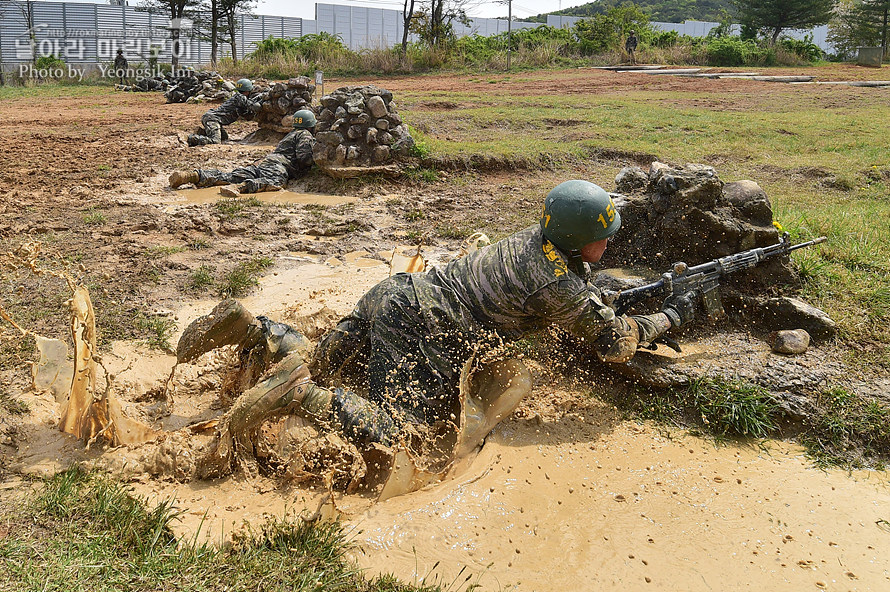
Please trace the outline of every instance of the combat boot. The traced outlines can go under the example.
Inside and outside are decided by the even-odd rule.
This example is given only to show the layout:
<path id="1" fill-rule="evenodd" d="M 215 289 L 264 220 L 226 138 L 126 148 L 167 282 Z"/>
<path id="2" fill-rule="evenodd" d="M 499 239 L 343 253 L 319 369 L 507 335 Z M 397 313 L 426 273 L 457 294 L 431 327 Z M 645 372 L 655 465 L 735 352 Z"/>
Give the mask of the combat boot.
<path id="1" fill-rule="evenodd" d="M 193 171 L 177 171 L 170 175 L 169 180 L 170 187 L 174 189 L 186 184 L 197 184 L 199 181 L 199 175 L 197 171 L 191 170 Z"/>
<path id="2" fill-rule="evenodd" d="M 251 349 L 263 340 L 263 323 L 257 319 L 238 302 L 233 299 L 226 299 L 220 303 L 208 314 L 193 321 L 184 331 L 177 345 L 177 359 L 179 363 L 190 362 L 208 351 L 227 345 L 238 345 L 241 350 Z"/>

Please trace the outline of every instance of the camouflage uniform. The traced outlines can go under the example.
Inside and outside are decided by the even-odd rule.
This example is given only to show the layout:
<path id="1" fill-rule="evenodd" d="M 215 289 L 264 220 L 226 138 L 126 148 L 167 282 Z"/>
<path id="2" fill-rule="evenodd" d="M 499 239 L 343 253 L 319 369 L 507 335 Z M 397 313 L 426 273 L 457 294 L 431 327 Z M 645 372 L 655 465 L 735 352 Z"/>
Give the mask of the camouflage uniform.
<path id="1" fill-rule="evenodd" d="M 121 85 L 125 84 L 125 80 L 127 75 L 128 63 L 122 52 L 119 51 L 117 54 L 113 64 L 113 68 L 115 72 L 119 78 L 119 82 Z"/>
<path id="2" fill-rule="evenodd" d="M 205 131 L 204 135 L 194 135 L 189 138 L 189 144 L 195 145 L 218 144 L 222 143 L 221 126 L 229 125 L 241 119 L 253 119 L 254 115 L 260 110 L 260 102 L 250 99 L 240 92 L 236 92 L 219 107 L 209 111 L 202 116 L 202 123 Z"/>
<path id="3" fill-rule="evenodd" d="M 313 165 L 312 151 L 316 140 L 308 130 L 293 130 L 280 141 L 274 150 L 257 164 L 239 168 L 229 172 L 223 172 L 216 170 L 198 170 L 198 187 L 204 187 L 231 184 L 240 184 L 240 188 L 243 193 L 254 193 L 280 189 L 286 185 L 288 180 L 300 177 L 308 171 Z"/>
<path id="4" fill-rule="evenodd" d="M 457 405 L 460 372 L 476 344 L 520 337 L 554 324 L 591 343 L 611 328 L 626 328 L 631 325 L 601 301 L 599 290 L 569 268 L 566 256 L 544 237 L 538 224 L 448 264 L 445 268 L 417 274 L 398 274 L 379 283 L 361 298 L 352 313 L 321 341 L 316 351 L 311 375 L 322 382 L 340 378 L 367 392 L 367 402 L 346 391 L 337 390 L 332 402 L 334 415 L 358 440 L 375 440 L 392 422 L 396 427 L 406 422 L 431 423 L 449 418 Z M 634 316 L 641 343 L 649 343 L 662 333 L 665 325 L 655 320 L 656 315 Z"/>

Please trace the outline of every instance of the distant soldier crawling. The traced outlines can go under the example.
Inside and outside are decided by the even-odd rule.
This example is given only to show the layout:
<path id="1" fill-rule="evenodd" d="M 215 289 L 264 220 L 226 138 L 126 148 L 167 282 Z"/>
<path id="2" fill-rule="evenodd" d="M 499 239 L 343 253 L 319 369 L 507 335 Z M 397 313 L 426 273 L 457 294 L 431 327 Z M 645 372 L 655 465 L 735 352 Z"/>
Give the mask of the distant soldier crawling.
<path id="1" fill-rule="evenodd" d="M 634 30 L 631 30 L 627 39 L 625 45 L 626 52 L 628 53 L 631 64 L 635 65 L 636 63 L 635 51 L 638 45 L 638 39 L 636 35 Z"/>
<path id="2" fill-rule="evenodd" d="M 195 146 L 222 143 L 222 126 L 229 125 L 241 119 L 252 119 L 260 109 L 260 101 L 248 99 L 250 93 L 253 89 L 253 82 L 248 79 L 239 79 L 235 86 L 235 93 L 220 106 L 209 111 L 202 116 L 202 124 L 204 128 L 204 134 L 193 134 L 188 137 L 188 146 Z"/>
<path id="3" fill-rule="evenodd" d="M 577 180 L 561 183 L 548 194 L 540 222 L 439 268 L 416 274 L 399 273 L 377 284 L 360 299 L 353 311 L 320 341 L 309 365 L 296 353 L 305 339 L 291 327 L 253 316 L 234 300 L 222 301 L 211 314 L 194 321 L 184 332 L 177 349 L 178 361 L 189 361 L 218 346 L 233 344 L 242 349 L 242 356 L 271 363 L 281 362 L 276 373 L 243 394 L 233 406 L 216 448 L 233 449 L 225 440 L 255 428 L 274 414 L 296 413 L 325 425 L 335 425 L 357 445 L 392 444 L 406 427 L 454 421 L 462 366 L 473 354 L 475 345 L 502 339 L 512 340 L 554 324 L 594 345 L 601 361 L 625 362 L 633 356 L 639 344 L 649 344 L 670 329 L 684 325 L 694 316 L 691 294 L 668 300 L 659 314 L 620 316 L 602 302 L 599 290 L 588 283 L 589 263 L 597 262 L 622 221 L 607 192 L 589 182 Z M 310 379 L 310 366 L 313 377 L 324 382 L 334 377 L 367 393 L 365 398 L 349 390 L 323 388 Z"/>
<path id="4" fill-rule="evenodd" d="M 315 143 L 314 134 L 316 119 L 311 110 L 300 110 L 294 114 L 294 130 L 282 139 L 271 153 L 262 159 L 258 164 L 237 168 L 230 172 L 223 172 L 213 169 L 174 172 L 169 178 L 170 186 L 175 189 L 185 184 L 193 184 L 199 187 L 205 187 L 223 185 L 234 185 L 225 192 L 231 195 L 279 190 L 286 186 L 289 180 L 299 178 L 311 169 L 313 162 L 312 152 Z"/>

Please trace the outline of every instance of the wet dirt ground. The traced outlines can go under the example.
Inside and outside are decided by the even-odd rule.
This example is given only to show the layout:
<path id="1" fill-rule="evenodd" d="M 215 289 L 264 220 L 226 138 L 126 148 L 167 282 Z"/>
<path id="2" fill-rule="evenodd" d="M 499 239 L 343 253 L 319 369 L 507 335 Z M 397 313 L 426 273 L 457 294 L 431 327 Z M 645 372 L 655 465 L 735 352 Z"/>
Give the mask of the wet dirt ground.
<path id="1" fill-rule="evenodd" d="M 759 445 L 719 445 L 681 432 L 623 421 L 618 412 L 548 368 L 534 367 L 535 390 L 456 478 L 380 504 L 362 496 L 338 496 L 335 505 L 353 530 L 354 556 L 363 567 L 413 580 L 462 581 L 468 574 L 486 589 L 551 590 L 710 590 L 719 589 L 822 590 L 890 590 L 890 496 L 884 472 L 817 471 L 794 445 L 769 441 Z M 228 168 L 263 156 L 269 147 L 232 144 L 189 149 L 180 141 L 208 106 L 164 104 L 160 94 L 120 94 L 111 91 L 83 97 L 0 101 L 0 251 L 33 239 L 42 242 L 47 260 L 76 274 L 91 289 L 99 323 L 100 345 L 127 413 L 170 431 L 222 412 L 212 374 L 183 367 L 182 381 L 196 387 L 176 394 L 172 414 L 158 413 L 157 392 L 174 364 L 173 356 L 145 346 L 146 332 L 136 319 L 171 321 L 171 344 L 188 322 L 209 310 L 219 297 L 214 288 L 192 286 L 195 272 L 205 266 L 218 281 L 238 263 L 266 256 L 273 262 L 243 302 L 249 309 L 285 321 L 326 308 L 345 315 L 363 292 L 387 274 L 392 249 L 426 236 L 425 255 L 435 263 L 455 254 L 462 240 L 432 228 L 456 226 L 483 229 L 495 239 L 534 221 L 539 205 L 527 195 L 571 175 L 614 173 L 626 162 L 580 163 L 571 171 L 475 173 L 469 185 L 445 181 L 430 185 L 384 180 L 369 184 L 332 181 L 316 174 L 243 210 L 224 209 L 216 196 L 169 190 L 165 177 L 178 168 Z M 3 418 L 0 472 L 4 497 L 25 487 L 22 474 L 49 474 L 74 459 L 94 460 L 120 471 L 141 461 L 141 449 L 91 450 L 56 430 L 60 408 L 52 396 L 28 391 L 31 347 L 3 340 L 2 388 L 31 406 L 24 418 Z M 215 541 L 265 513 L 314 511 L 324 499 L 323 491 L 267 478 L 178 483 L 170 472 L 132 474 L 135 491 L 157 501 L 173 495 L 185 512 L 176 528 L 185 534 L 200 531 Z M 621 92 L 633 89 L 718 88 L 714 100 L 729 88 L 742 97 L 779 91 L 780 85 L 739 80 L 720 81 L 624 75 L 590 69 L 527 74 L 542 84 L 527 92 Z M 5 279 L 2 303 L 21 324 L 46 335 L 65 338 L 64 290 L 50 280 L 20 273 Z M 464 76 L 427 76 L 373 81 L 393 91 L 479 89 Z M 503 81 L 486 86 L 494 99 L 534 87 L 527 81 Z M 832 79 L 858 79 L 862 69 L 832 69 Z M 250 123 L 233 127 L 234 138 L 251 131 Z"/>

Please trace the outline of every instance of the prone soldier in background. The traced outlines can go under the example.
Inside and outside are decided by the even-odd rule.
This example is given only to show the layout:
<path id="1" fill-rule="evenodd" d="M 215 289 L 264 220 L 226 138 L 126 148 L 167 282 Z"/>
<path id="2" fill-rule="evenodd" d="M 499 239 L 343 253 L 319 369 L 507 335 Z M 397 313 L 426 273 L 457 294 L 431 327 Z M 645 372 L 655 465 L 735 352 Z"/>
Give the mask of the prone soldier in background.
<path id="1" fill-rule="evenodd" d="M 306 173 L 313 165 L 312 151 L 315 143 L 314 134 L 316 119 L 312 111 L 305 109 L 294 113 L 294 130 L 282 139 L 271 153 L 262 159 L 258 164 L 237 168 L 230 172 L 208 169 L 174 172 L 169 178 L 170 186 L 175 189 L 186 184 L 193 184 L 198 187 L 205 187 L 223 185 L 234 185 L 222 191 L 226 195 L 232 197 L 242 193 L 253 193 L 279 190 L 286 186 L 289 180 L 298 178 Z"/>
<path id="2" fill-rule="evenodd" d="M 204 134 L 193 134 L 188 137 L 188 146 L 194 146 L 222 143 L 222 126 L 229 125 L 241 119 L 252 119 L 260 109 L 261 102 L 249 98 L 250 93 L 253 89 L 253 82 L 248 79 L 239 79 L 235 86 L 235 91 L 230 98 L 221 105 L 205 113 L 202 117 L 202 124 L 204 128 Z"/>

